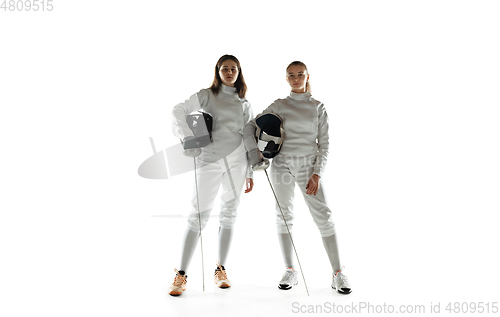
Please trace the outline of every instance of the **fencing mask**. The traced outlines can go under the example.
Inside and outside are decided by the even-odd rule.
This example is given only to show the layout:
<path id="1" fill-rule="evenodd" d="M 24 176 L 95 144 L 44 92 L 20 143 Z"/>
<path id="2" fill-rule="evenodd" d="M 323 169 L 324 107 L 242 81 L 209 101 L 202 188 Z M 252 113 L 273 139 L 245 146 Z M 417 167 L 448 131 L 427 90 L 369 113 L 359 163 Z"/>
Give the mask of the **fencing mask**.
<path id="1" fill-rule="evenodd" d="M 272 113 L 266 113 L 256 117 L 256 123 L 257 127 L 256 132 L 257 145 L 262 154 L 266 158 L 272 158 L 276 156 L 279 152 L 283 143 L 284 132 L 282 119 L 276 114 Z"/>
<path id="2" fill-rule="evenodd" d="M 200 113 L 190 114 L 186 116 L 186 122 L 188 126 L 193 133 L 194 136 L 186 137 L 183 141 L 184 154 L 188 156 L 198 156 L 201 152 L 200 148 L 207 146 L 212 140 L 212 133 L 213 119 L 211 115 L 205 112 L 198 112 Z"/>

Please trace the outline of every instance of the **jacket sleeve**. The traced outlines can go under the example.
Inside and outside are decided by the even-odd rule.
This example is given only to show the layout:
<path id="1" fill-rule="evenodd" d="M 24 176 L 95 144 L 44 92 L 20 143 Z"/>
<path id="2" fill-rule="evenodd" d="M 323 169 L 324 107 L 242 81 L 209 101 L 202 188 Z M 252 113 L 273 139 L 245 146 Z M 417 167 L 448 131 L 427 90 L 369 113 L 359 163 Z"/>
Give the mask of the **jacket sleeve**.
<path id="1" fill-rule="evenodd" d="M 329 152 L 329 131 L 328 116 L 324 104 L 321 103 L 318 107 L 318 134 L 317 138 L 318 150 L 314 167 L 313 173 L 321 177 L 325 169 Z"/>
<path id="2" fill-rule="evenodd" d="M 249 123 L 253 118 L 254 120 L 253 110 L 251 104 L 245 99 L 243 103 L 244 107 L 244 122 L 245 124 L 241 131 L 244 138 L 244 131 L 247 123 Z M 248 163 L 246 175 L 247 178 L 253 178 L 253 171 L 251 167 L 250 161 L 248 159 L 248 154 L 247 157 L 247 163 Z"/>
<path id="3" fill-rule="evenodd" d="M 172 127 L 174 135 L 178 137 L 182 140 L 189 136 L 194 136 L 191 130 L 186 122 L 186 116 L 191 113 L 198 110 L 202 109 L 207 106 L 208 100 L 208 95 L 209 93 L 207 89 L 202 89 L 197 93 L 192 95 L 189 99 L 182 103 L 177 104 L 172 111 Z"/>
<path id="4" fill-rule="evenodd" d="M 255 135 L 257 127 L 255 118 L 253 118 L 244 126 L 243 131 L 243 140 L 245 148 L 247 152 L 248 161 L 251 166 L 261 161 L 258 149 L 256 140 L 255 139 Z M 269 106 L 259 115 L 267 113 L 277 113 L 278 107 L 277 100 Z"/>

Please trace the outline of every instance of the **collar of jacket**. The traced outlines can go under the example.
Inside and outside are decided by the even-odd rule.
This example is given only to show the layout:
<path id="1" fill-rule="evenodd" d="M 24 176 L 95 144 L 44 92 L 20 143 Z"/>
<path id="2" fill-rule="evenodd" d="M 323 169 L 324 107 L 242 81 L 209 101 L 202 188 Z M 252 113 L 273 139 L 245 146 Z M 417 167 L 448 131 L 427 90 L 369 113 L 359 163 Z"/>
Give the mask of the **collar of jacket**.
<path id="1" fill-rule="evenodd" d="M 220 92 L 222 92 L 226 94 L 235 94 L 236 92 L 236 88 L 234 87 L 230 87 L 223 84 L 222 85 L 220 89 Z"/>
<path id="2" fill-rule="evenodd" d="M 300 93 L 296 93 L 292 91 L 291 93 L 290 91 L 290 98 L 294 99 L 295 100 L 309 100 L 311 98 L 311 94 L 310 92 Z"/>

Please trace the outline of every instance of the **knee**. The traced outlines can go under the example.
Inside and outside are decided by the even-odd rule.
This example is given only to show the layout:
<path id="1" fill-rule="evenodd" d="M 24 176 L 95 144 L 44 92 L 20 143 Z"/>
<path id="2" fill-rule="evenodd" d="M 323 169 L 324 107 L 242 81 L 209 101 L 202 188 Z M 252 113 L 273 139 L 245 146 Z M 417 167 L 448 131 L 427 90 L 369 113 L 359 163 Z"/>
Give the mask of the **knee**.
<path id="1" fill-rule="evenodd" d="M 290 232 L 292 232 L 293 224 L 294 223 L 288 223 L 288 221 L 286 226 L 284 222 L 277 222 L 277 233 L 280 234 L 287 234 Z"/>
<path id="2" fill-rule="evenodd" d="M 204 211 L 200 213 L 196 212 L 191 213 L 191 214 L 188 219 L 188 225 L 191 231 L 200 232 L 200 227 L 202 231 L 205 227 L 208 221 L 210 213 L 210 210 L 207 211 Z"/>
<path id="3" fill-rule="evenodd" d="M 232 229 L 236 221 L 236 211 L 232 212 L 234 213 L 221 213 L 219 217 L 220 227 L 224 229 Z"/>
<path id="4" fill-rule="evenodd" d="M 335 235 L 336 231 L 335 232 L 335 227 L 333 223 L 329 223 L 319 226 L 318 227 L 321 237 L 329 237 L 333 235 Z"/>

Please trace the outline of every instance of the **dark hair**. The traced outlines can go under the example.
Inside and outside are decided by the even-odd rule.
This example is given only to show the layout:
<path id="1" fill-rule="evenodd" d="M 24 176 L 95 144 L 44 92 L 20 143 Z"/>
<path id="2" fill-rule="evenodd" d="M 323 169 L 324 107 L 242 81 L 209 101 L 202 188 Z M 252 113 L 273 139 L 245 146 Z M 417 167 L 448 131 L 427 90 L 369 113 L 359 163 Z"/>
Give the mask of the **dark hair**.
<path id="1" fill-rule="evenodd" d="M 215 67 L 215 72 L 214 79 L 212 84 L 209 88 L 214 95 L 218 94 L 221 86 L 223 84 L 219 74 L 219 70 L 223 63 L 225 61 L 229 59 L 233 61 L 237 64 L 238 72 L 238 77 L 234 85 L 236 92 L 240 98 L 244 98 L 246 94 L 247 88 L 243 75 L 241 68 L 240 63 L 236 57 L 232 55 L 226 55 L 221 56 Z"/>
<path id="2" fill-rule="evenodd" d="M 288 65 L 286 69 L 286 72 L 292 66 L 303 66 L 309 75 L 307 68 L 307 67 L 303 62 L 299 61 L 294 61 Z M 306 86 L 306 90 L 307 92 L 311 92 L 311 87 L 309 81 L 307 81 Z"/>

